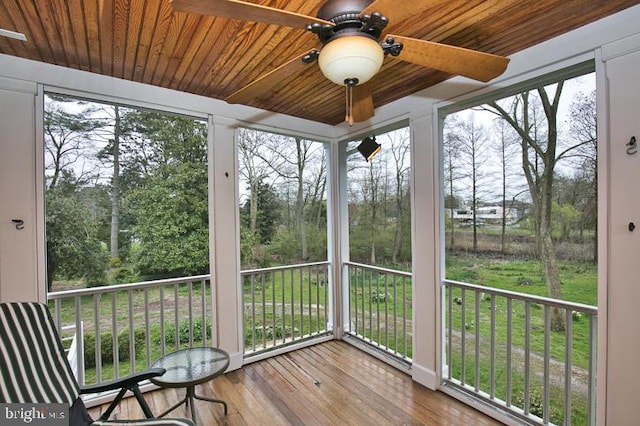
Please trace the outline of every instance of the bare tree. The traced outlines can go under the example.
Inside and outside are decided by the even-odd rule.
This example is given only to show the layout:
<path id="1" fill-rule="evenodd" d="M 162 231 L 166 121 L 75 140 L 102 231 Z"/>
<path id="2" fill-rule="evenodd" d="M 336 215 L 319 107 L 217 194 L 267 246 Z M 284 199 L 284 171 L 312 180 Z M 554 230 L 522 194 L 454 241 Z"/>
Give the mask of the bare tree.
<path id="1" fill-rule="evenodd" d="M 102 126 L 101 122 L 92 118 L 89 109 L 85 108 L 76 113 L 70 112 L 62 106 L 67 99 L 55 97 L 51 100 L 47 100 L 46 112 L 44 120 L 45 146 L 46 154 L 47 188 L 52 189 L 56 187 L 63 172 L 69 172 L 66 176 L 74 176 L 78 182 L 97 179 L 99 175 L 99 169 L 97 164 L 93 164 L 85 159 L 92 157 L 96 150 L 91 138 L 98 127 Z"/>
<path id="2" fill-rule="evenodd" d="M 477 214 L 480 200 L 487 183 L 491 177 L 490 171 L 486 167 L 489 159 L 488 154 L 488 148 L 489 140 L 484 126 L 476 124 L 474 116 L 472 112 L 470 118 L 460 124 L 458 131 L 460 154 L 460 159 L 466 172 L 466 177 L 470 187 L 470 196 L 471 208 L 473 215 L 472 221 L 473 243 L 473 250 L 478 251 L 478 239 L 477 235 L 478 221 Z"/>
<path id="3" fill-rule="evenodd" d="M 383 144 L 391 157 L 394 187 L 393 189 L 394 213 L 396 217 L 395 224 L 394 238 L 391 256 L 393 264 L 397 263 L 399 253 L 403 243 L 404 227 L 404 220 L 409 207 L 408 202 L 409 187 L 408 182 L 408 175 L 410 168 L 410 142 L 408 129 L 401 129 L 396 131 L 387 133 L 382 136 L 388 141 Z M 386 165 L 390 161 L 385 161 Z"/>
<path id="4" fill-rule="evenodd" d="M 248 191 L 249 205 L 249 230 L 252 236 L 256 236 L 257 230 L 258 212 L 260 207 L 258 202 L 260 185 L 264 178 L 269 175 L 269 167 L 259 154 L 260 147 L 265 143 L 267 134 L 266 133 L 244 128 L 240 128 L 238 132 L 238 145 L 239 169 L 240 177 L 246 181 Z"/>
<path id="5" fill-rule="evenodd" d="M 519 135 L 521 147 L 522 165 L 532 201 L 535 224 L 536 246 L 538 255 L 543 267 L 549 297 L 561 299 L 562 294 L 552 233 L 551 211 L 552 213 L 554 173 L 558 161 L 568 156 L 586 142 L 579 141 L 563 149 L 558 144 L 558 110 L 564 85 L 564 80 L 553 85 L 522 93 L 502 102 L 492 101 L 485 108 L 506 120 Z M 562 332 L 565 328 L 565 320 L 557 308 L 552 311 L 552 330 Z M 544 120 L 538 121 L 540 108 L 544 116 Z"/>
<path id="6" fill-rule="evenodd" d="M 311 168 L 308 185 L 309 187 L 306 191 L 306 199 L 305 204 L 309 205 L 313 212 L 312 217 L 315 217 L 315 224 L 316 228 L 320 228 L 322 221 L 322 215 L 325 210 L 325 202 L 324 204 L 327 179 L 327 162 L 325 156 L 321 156 L 318 164 L 313 164 Z"/>
<path id="7" fill-rule="evenodd" d="M 301 249 L 301 259 L 306 260 L 308 256 L 308 249 L 305 208 L 307 200 L 305 196 L 306 182 L 309 171 L 314 163 L 318 163 L 324 155 L 324 150 L 321 144 L 298 137 L 291 138 L 274 134 L 267 134 L 264 146 L 256 153 L 279 179 L 283 180 L 289 195 L 289 187 L 292 186 L 295 194 L 294 205 L 294 223 L 300 239 Z"/>
<path id="8" fill-rule="evenodd" d="M 114 107 L 113 146 L 112 150 L 113 160 L 113 169 L 111 193 L 111 203 L 112 210 L 111 215 L 110 238 L 110 255 L 112 259 L 119 258 L 119 252 L 118 240 L 119 234 L 119 213 L 121 201 L 120 200 L 120 146 L 121 124 L 120 110 L 117 104 Z"/>
<path id="9" fill-rule="evenodd" d="M 512 130 L 508 123 L 502 118 L 499 118 L 493 123 L 498 135 L 499 141 L 496 147 L 497 152 L 499 157 L 501 173 L 501 206 L 502 210 L 501 225 L 501 253 L 505 254 L 506 227 L 507 223 L 507 213 L 512 207 L 515 197 L 508 203 L 508 189 L 511 185 L 508 185 L 508 179 L 511 174 L 511 168 L 510 166 L 513 162 L 514 156 L 516 152 L 512 149 L 515 141 L 513 135 L 509 130 Z"/>
<path id="10" fill-rule="evenodd" d="M 365 204 L 369 206 L 370 220 L 368 224 L 370 233 L 370 265 L 377 265 L 376 249 L 378 225 L 379 198 L 380 194 L 380 184 L 382 181 L 382 164 L 380 161 L 376 162 L 372 161 L 368 163 L 366 178 L 363 184 L 363 194 Z"/>
<path id="11" fill-rule="evenodd" d="M 454 213 L 455 209 L 459 207 L 456 202 L 457 198 L 455 194 L 455 183 L 462 175 L 459 170 L 460 142 L 460 138 L 457 132 L 460 122 L 455 115 L 450 115 L 445 119 L 443 132 L 444 136 L 443 150 L 444 176 L 446 185 L 447 197 L 445 200 L 445 208 L 449 208 L 450 217 L 449 240 L 449 249 L 453 249 L 455 242 L 455 228 Z"/>
<path id="12" fill-rule="evenodd" d="M 595 90 L 587 94 L 580 93 L 574 98 L 570 108 L 570 124 L 571 138 L 580 144 L 576 151 L 576 156 L 585 179 L 591 180 L 591 184 L 586 188 L 586 192 L 578 204 L 581 211 L 581 224 L 580 228 L 581 238 L 586 222 L 592 222 L 594 229 L 593 261 L 596 262 L 598 258 L 597 221 L 597 188 L 598 184 L 597 159 L 596 94 Z"/>

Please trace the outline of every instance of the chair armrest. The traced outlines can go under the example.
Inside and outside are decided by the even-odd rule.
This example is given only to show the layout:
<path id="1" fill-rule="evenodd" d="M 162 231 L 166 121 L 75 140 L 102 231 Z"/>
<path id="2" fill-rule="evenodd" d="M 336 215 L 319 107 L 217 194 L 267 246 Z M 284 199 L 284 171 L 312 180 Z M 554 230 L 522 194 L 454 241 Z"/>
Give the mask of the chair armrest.
<path id="1" fill-rule="evenodd" d="M 87 386 L 82 386 L 80 389 L 80 394 L 84 394 L 95 393 L 124 388 L 126 389 L 130 389 L 142 381 L 150 379 L 152 377 L 160 376 L 164 374 L 166 370 L 162 368 L 153 368 L 118 379 L 108 382 L 100 384 Z"/>

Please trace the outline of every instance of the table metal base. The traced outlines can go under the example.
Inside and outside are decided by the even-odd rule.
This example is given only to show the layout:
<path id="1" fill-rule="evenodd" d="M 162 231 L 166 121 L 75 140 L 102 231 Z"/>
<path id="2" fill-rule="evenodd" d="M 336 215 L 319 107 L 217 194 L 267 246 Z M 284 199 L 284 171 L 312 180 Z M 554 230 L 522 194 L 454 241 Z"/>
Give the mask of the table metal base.
<path id="1" fill-rule="evenodd" d="M 172 411 L 184 403 L 185 405 L 185 410 L 190 406 L 191 415 L 193 422 L 196 423 L 196 416 L 194 408 L 194 399 L 197 399 L 222 404 L 224 407 L 224 414 L 226 417 L 228 409 L 226 402 L 222 400 L 214 398 L 210 398 L 198 395 L 195 392 L 195 385 L 186 388 L 186 393 L 184 398 L 180 401 L 174 405 L 158 416 L 160 418 L 165 416 Z"/>

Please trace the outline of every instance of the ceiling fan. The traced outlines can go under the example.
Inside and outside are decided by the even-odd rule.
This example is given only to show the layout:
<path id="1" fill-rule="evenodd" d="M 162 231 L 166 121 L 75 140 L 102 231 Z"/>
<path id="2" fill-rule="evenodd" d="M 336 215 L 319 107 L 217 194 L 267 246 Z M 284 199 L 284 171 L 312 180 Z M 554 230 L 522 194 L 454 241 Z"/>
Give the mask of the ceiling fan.
<path id="1" fill-rule="evenodd" d="M 317 62 L 324 76 L 333 82 L 346 87 L 346 121 L 350 124 L 366 120 L 374 115 L 374 108 L 370 85 L 365 84 L 379 71 L 386 55 L 408 62 L 485 82 L 503 74 L 510 59 L 505 57 L 449 45 L 403 36 L 388 34 L 381 37 L 388 22 L 399 22 L 436 5 L 440 0 L 415 0 L 399 5 L 397 0 L 327 0 L 319 9 L 317 18 L 289 11 L 238 0 L 172 0 L 171 4 L 176 11 L 266 23 L 304 29 L 317 35 L 323 47 L 319 50 L 315 48 L 295 57 L 232 94 L 225 99 L 228 103 L 246 103 L 257 96 L 268 92 L 284 79 L 302 71 L 313 62 Z"/>

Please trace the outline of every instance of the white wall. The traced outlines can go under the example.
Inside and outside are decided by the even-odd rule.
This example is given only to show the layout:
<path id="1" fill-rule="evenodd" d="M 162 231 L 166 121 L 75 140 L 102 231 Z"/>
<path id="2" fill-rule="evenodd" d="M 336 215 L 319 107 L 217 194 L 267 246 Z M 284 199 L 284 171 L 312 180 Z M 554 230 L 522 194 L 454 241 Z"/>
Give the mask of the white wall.
<path id="1" fill-rule="evenodd" d="M 606 231 L 608 252 L 602 254 L 607 265 L 600 275 L 601 283 L 606 285 L 606 300 L 600 300 L 600 321 L 606 320 L 607 328 L 602 330 L 600 364 L 599 368 L 606 374 L 606 387 L 601 385 L 599 391 L 607 393 L 606 412 L 603 408 L 598 418 L 610 425 L 637 424 L 637 387 L 640 382 L 640 370 L 637 363 L 640 358 L 640 330 L 637 313 L 640 300 L 640 284 L 636 268 L 640 253 L 640 188 L 637 184 L 640 180 L 640 149 L 634 149 L 627 145 L 633 136 L 640 145 L 640 87 L 638 80 L 640 73 L 640 34 L 603 47 L 602 54 L 605 81 L 602 85 L 603 98 L 598 112 L 604 119 L 599 122 L 599 141 L 604 140 L 606 144 L 600 143 L 599 152 L 604 154 L 607 160 L 600 169 L 600 175 L 607 177 L 605 185 L 601 185 L 601 215 L 609 220 L 600 222 Z M 628 226 L 632 223 L 638 228 L 632 231 Z"/>
<path id="2" fill-rule="evenodd" d="M 38 174 L 36 170 L 35 117 L 36 85 L 0 77 L 0 269 L 0 301 L 13 301 L 38 300 L 41 293 L 37 278 L 38 258 L 42 256 L 37 250 L 37 223 L 36 181 Z M 23 221 L 21 225 L 13 220 Z"/>

